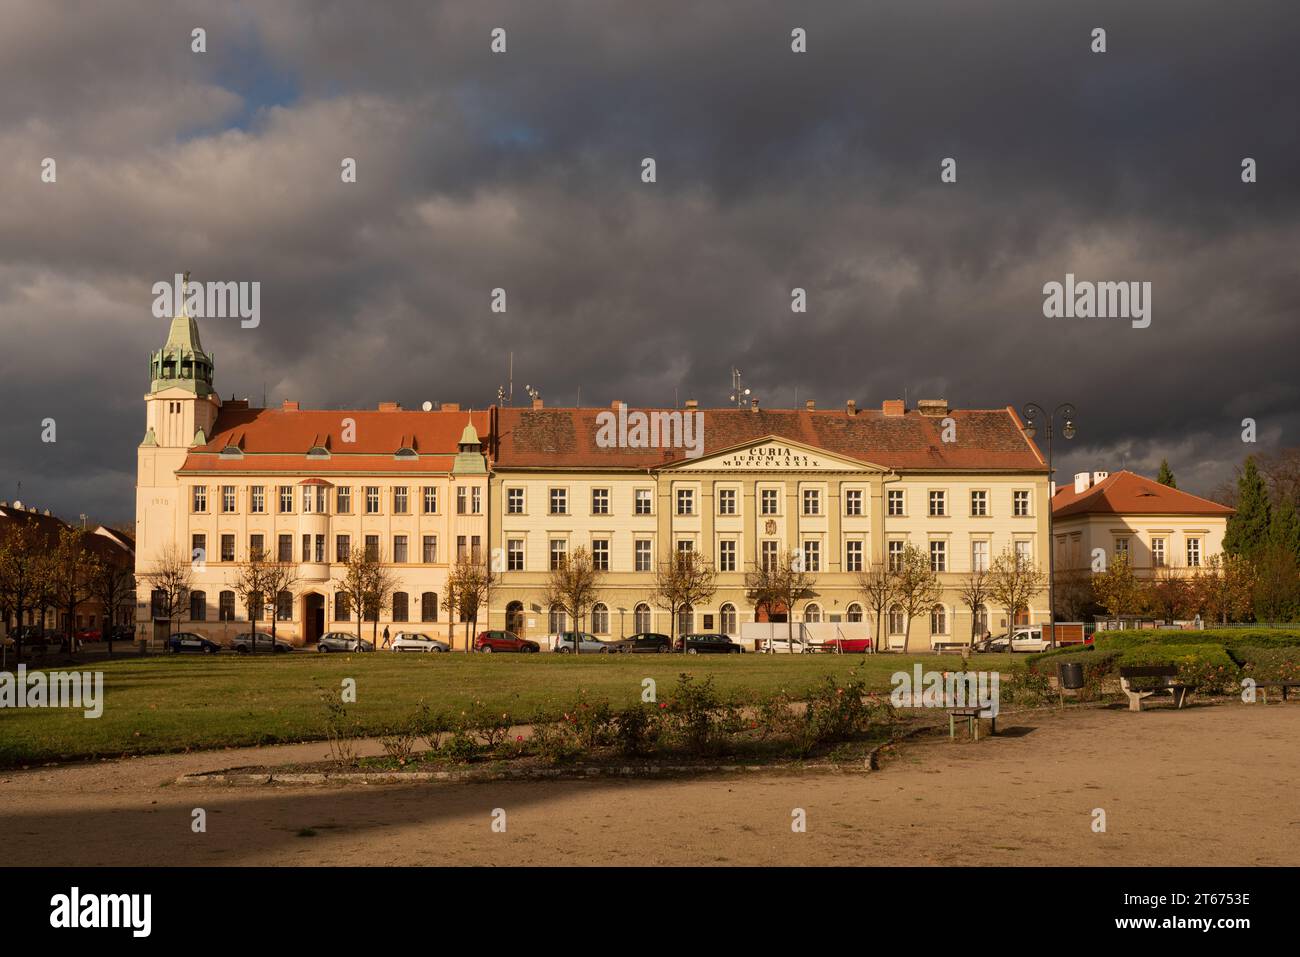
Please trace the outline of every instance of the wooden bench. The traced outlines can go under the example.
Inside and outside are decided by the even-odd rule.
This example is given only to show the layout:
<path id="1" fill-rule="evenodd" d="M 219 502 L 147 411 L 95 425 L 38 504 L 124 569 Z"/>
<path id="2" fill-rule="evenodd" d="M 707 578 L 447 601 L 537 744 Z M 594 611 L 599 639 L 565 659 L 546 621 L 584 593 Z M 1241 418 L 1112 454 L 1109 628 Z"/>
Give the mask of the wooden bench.
<path id="1" fill-rule="evenodd" d="M 964 642 L 934 642 L 932 645 L 932 651 L 939 654 L 955 653 L 959 654 L 964 650 L 970 647 L 968 643 Z"/>
<path id="2" fill-rule="evenodd" d="M 1255 682 L 1255 690 L 1259 691 L 1264 703 L 1267 704 L 1268 700 L 1267 693 L 1268 689 L 1281 689 L 1281 697 L 1284 702 L 1288 700 L 1288 690 L 1291 688 L 1300 688 L 1300 681 L 1289 681 L 1280 680 L 1274 681 Z"/>
<path id="3" fill-rule="evenodd" d="M 955 723 L 958 718 L 964 719 L 967 724 L 968 736 L 977 741 L 978 737 L 979 719 L 983 717 L 989 717 L 991 725 L 990 730 L 992 734 L 996 735 L 996 715 L 989 711 L 983 711 L 977 707 L 947 709 L 950 721 L 950 740 L 955 740 Z"/>
<path id="4" fill-rule="evenodd" d="M 1177 709 L 1181 709 L 1190 690 L 1187 686 L 1175 680 L 1178 673 L 1176 665 L 1160 666 L 1120 667 L 1120 673 L 1122 689 L 1129 699 L 1129 711 L 1141 712 L 1143 699 L 1154 695 L 1167 693 L 1172 696 Z M 1160 679 L 1161 683 L 1157 688 L 1145 690 L 1133 690 L 1130 684 L 1130 679 Z"/>

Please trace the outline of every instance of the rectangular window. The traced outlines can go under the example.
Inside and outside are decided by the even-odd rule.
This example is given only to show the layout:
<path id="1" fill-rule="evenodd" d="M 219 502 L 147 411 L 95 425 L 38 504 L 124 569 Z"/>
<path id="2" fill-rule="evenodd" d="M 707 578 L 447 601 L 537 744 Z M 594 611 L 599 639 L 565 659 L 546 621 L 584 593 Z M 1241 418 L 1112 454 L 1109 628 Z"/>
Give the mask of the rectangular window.
<path id="1" fill-rule="evenodd" d="M 509 539 L 507 542 L 507 571 L 523 571 L 525 567 L 524 564 L 524 544 L 522 539 Z"/>
<path id="2" fill-rule="evenodd" d="M 765 570 L 770 570 L 775 567 L 777 559 L 777 541 L 765 540 L 760 543 L 760 565 Z"/>
<path id="3" fill-rule="evenodd" d="M 1200 567 L 1201 563 L 1201 540 L 1198 538 L 1189 538 L 1187 541 L 1187 563 L 1188 567 Z"/>
<path id="4" fill-rule="evenodd" d="M 941 517 L 946 515 L 946 493 L 942 491 L 931 491 L 929 494 L 929 515 L 935 517 Z"/>
<path id="5" fill-rule="evenodd" d="M 314 560 L 318 563 L 325 563 L 326 538 L 324 534 L 316 534 L 314 544 Z"/>
<path id="6" fill-rule="evenodd" d="M 336 535 L 336 561 L 339 563 L 347 563 L 350 559 L 350 535 L 344 534 Z"/>
<path id="7" fill-rule="evenodd" d="M 196 562 L 206 562 L 207 558 L 206 539 L 206 534 L 192 534 L 191 561 Z"/>
<path id="8" fill-rule="evenodd" d="M 315 500 L 313 487 L 309 486 L 302 486 L 302 505 L 301 510 L 302 514 L 312 514 L 314 511 L 314 504 Z"/>
<path id="9" fill-rule="evenodd" d="M 507 514 L 524 514 L 524 490 L 521 488 L 511 488 L 507 490 Z"/>
<path id="10" fill-rule="evenodd" d="M 408 487 L 403 486 L 393 487 L 393 498 L 394 514 L 408 514 L 409 502 L 408 491 Z"/>
<path id="11" fill-rule="evenodd" d="M 549 490 L 550 502 L 550 514 L 555 515 L 560 515 L 567 514 L 567 490 L 563 488 L 552 488 Z"/>
<path id="12" fill-rule="evenodd" d="M 977 540 L 972 542 L 972 571 L 988 571 L 989 567 L 989 558 L 990 542 L 982 540 Z"/>
<path id="13" fill-rule="evenodd" d="M 892 489 L 888 491 L 888 516 L 901 516 L 905 515 L 905 494 L 904 490 L 894 490 Z"/>
<path id="14" fill-rule="evenodd" d="M 424 535 L 422 538 L 422 561 L 426 564 L 431 564 L 436 562 L 437 558 L 437 537 L 433 535 Z"/>
<path id="15" fill-rule="evenodd" d="M 468 486 L 457 486 L 457 514 L 468 514 L 469 503 L 468 496 Z"/>
<path id="16" fill-rule="evenodd" d="M 859 572 L 863 570 L 863 542 L 860 540 L 848 540 L 846 543 L 846 549 L 845 570 L 848 572 Z"/>
<path id="17" fill-rule="evenodd" d="M 804 543 L 804 562 L 805 570 L 809 572 L 815 572 L 820 571 L 820 542 L 816 540 L 806 540 Z"/>
<path id="18" fill-rule="evenodd" d="M 803 514 L 809 516 L 821 515 L 821 506 L 820 491 L 816 489 L 803 489 Z"/>
<path id="19" fill-rule="evenodd" d="M 1015 553 L 1019 561 L 1024 562 L 1032 562 L 1032 543 L 1028 540 L 1019 540 L 1015 542 Z"/>
<path id="20" fill-rule="evenodd" d="M 220 553 L 220 560 L 223 562 L 235 562 L 235 536 L 232 534 L 224 534 L 221 536 Z"/>
<path id="21" fill-rule="evenodd" d="M 593 539 L 592 544 L 592 562 L 594 570 L 603 571 L 608 571 L 610 566 L 610 543 L 608 539 Z"/>
<path id="22" fill-rule="evenodd" d="M 468 541 L 467 536 L 462 535 L 457 536 L 456 547 L 457 561 L 462 562 L 466 560 L 468 548 Z"/>
<path id="23" fill-rule="evenodd" d="M 476 564 L 481 563 L 482 559 L 481 548 L 481 538 L 477 534 L 471 537 L 471 561 Z"/>
<path id="24" fill-rule="evenodd" d="M 988 495 L 987 491 L 981 490 L 975 490 L 970 493 L 971 497 L 971 515 L 975 517 L 984 517 L 988 515 Z"/>
<path id="25" fill-rule="evenodd" d="M 1151 546 L 1152 558 L 1152 563 L 1153 567 L 1163 567 L 1166 562 L 1166 540 L 1163 538 L 1153 538 Z"/>
<path id="26" fill-rule="evenodd" d="M 653 498 L 651 489 L 637 489 L 635 492 L 635 514 L 640 515 L 648 515 L 652 514 L 652 504 Z"/>
<path id="27" fill-rule="evenodd" d="M 930 558 L 931 570 L 935 572 L 947 572 L 947 562 L 946 541 L 930 541 Z"/>
<path id="28" fill-rule="evenodd" d="M 594 488 L 592 491 L 591 508 L 592 514 L 605 515 L 609 513 L 610 492 L 608 488 Z"/>
<path id="29" fill-rule="evenodd" d="M 1030 513 L 1030 493 L 1026 490 L 1017 490 L 1013 492 L 1013 514 L 1017 517 L 1027 517 Z"/>
<path id="30" fill-rule="evenodd" d="M 900 540 L 890 540 L 887 547 L 888 567 L 891 571 L 897 571 L 901 569 L 905 545 L 904 541 Z"/>
<path id="31" fill-rule="evenodd" d="M 677 541 L 677 550 L 679 555 L 686 555 L 694 552 L 694 541 L 690 539 L 682 539 Z"/>
<path id="32" fill-rule="evenodd" d="M 264 536 L 261 534 L 250 534 L 249 552 L 250 560 L 255 556 L 260 556 L 266 559 L 264 543 Z"/>
<path id="33" fill-rule="evenodd" d="M 302 544 L 301 559 L 304 563 L 312 561 L 311 548 L 311 534 L 302 534 Z"/>
<path id="34" fill-rule="evenodd" d="M 733 540 L 723 540 L 719 542 L 719 555 L 718 568 L 720 572 L 732 572 L 736 571 L 737 542 Z"/>
<path id="35" fill-rule="evenodd" d="M 552 539 L 550 542 L 550 569 L 555 570 L 561 567 L 567 557 L 567 542 L 562 539 Z"/>
<path id="36" fill-rule="evenodd" d="M 199 513 L 206 512 L 207 508 L 206 486 L 192 486 L 192 512 Z"/>
<path id="37" fill-rule="evenodd" d="M 845 491 L 845 516 L 861 516 L 863 513 L 863 492 L 859 489 L 851 489 Z"/>
<path id="38" fill-rule="evenodd" d="M 395 535 L 393 545 L 393 563 L 407 563 L 409 558 L 408 553 L 408 537 L 405 535 Z"/>
<path id="39" fill-rule="evenodd" d="M 652 570 L 652 542 L 648 539 L 639 539 L 635 541 L 635 570 L 639 572 L 647 572 Z"/>
<path id="40" fill-rule="evenodd" d="M 694 489 L 678 489 L 676 494 L 677 512 L 678 515 L 694 515 Z"/>
<path id="41" fill-rule="evenodd" d="M 762 489 L 760 493 L 760 514 L 765 515 L 778 515 L 778 492 L 774 489 Z"/>
<path id="42" fill-rule="evenodd" d="M 336 510 L 338 514 L 351 514 L 351 487 L 338 487 L 336 490 Z"/>
<path id="43" fill-rule="evenodd" d="M 265 486 L 252 486 L 250 489 L 250 512 L 260 514 L 265 512 Z"/>
<path id="44" fill-rule="evenodd" d="M 236 509 L 236 493 L 235 486 L 231 485 L 222 486 L 222 513 L 234 513 Z"/>
<path id="45" fill-rule="evenodd" d="M 1126 537 L 1115 538 L 1115 554 L 1118 559 L 1121 556 L 1127 558 L 1129 554 L 1129 539 Z"/>
<path id="46" fill-rule="evenodd" d="M 293 490 L 292 486 L 279 486 L 279 500 L 278 509 L 280 513 L 291 513 L 293 510 Z"/>
<path id="47" fill-rule="evenodd" d="M 364 540 L 364 553 L 367 559 L 373 561 L 378 561 L 380 556 L 379 536 L 375 534 L 366 534 Z"/>
<path id="48" fill-rule="evenodd" d="M 376 486 L 368 486 L 364 487 L 365 509 L 365 514 L 378 514 L 380 510 L 380 489 Z"/>
<path id="49" fill-rule="evenodd" d="M 735 489 L 720 489 L 718 492 L 718 515 L 735 515 L 737 512 L 737 493 Z"/>
<path id="50" fill-rule="evenodd" d="M 481 514 L 482 507 L 481 504 L 481 488 L 477 486 L 471 487 L 471 514 Z"/>
<path id="51" fill-rule="evenodd" d="M 433 514 L 437 512 L 437 487 L 431 486 L 426 486 L 422 488 L 422 509 L 424 514 Z"/>
<path id="52" fill-rule="evenodd" d="M 292 563 L 293 559 L 292 542 L 292 536 L 289 534 L 279 534 L 277 541 L 277 560 L 282 563 Z"/>

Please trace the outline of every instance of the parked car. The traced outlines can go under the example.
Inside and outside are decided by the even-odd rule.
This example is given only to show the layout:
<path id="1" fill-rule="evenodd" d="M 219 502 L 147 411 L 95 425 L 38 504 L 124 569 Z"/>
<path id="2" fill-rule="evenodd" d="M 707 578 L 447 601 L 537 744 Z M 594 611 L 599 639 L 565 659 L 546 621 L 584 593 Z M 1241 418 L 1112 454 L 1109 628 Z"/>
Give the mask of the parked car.
<path id="1" fill-rule="evenodd" d="M 677 639 L 676 649 L 680 651 L 684 650 L 686 654 L 715 653 L 743 653 L 743 648 L 728 636 L 720 633 L 693 633 Z"/>
<path id="2" fill-rule="evenodd" d="M 261 632 L 256 632 L 251 635 L 249 633 L 237 634 L 230 647 L 232 651 L 243 653 L 285 653 L 292 652 L 293 648 L 292 644 L 278 636 L 273 639 L 269 633 Z"/>
<path id="3" fill-rule="evenodd" d="M 538 642 L 522 638 L 509 631 L 483 631 L 476 637 L 473 647 L 475 651 L 490 653 L 502 652 L 529 653 L 535 653 L 540 651 L 540 646 Z"/>
<path id="4" fill-rule="evenodd" d="M 835 638 L 826 640 L 820 647 L 820 651 L 834 653 L 869 653 L 872 648 L 871 638 Z"/>
<path id="5" fill-rule="evenodd" d="M 980 652 L 1040 652 L 1051 647 L 1050 639 L 1045 638 L 1041 627 L 1033 626 L 1014 630 L 1009 640 L 1007 634 L 998 635 L 975 645 L 975 651 Z"/>
<path id="6" fill-rule="evenodd" d="M 771 639 L 771 652 L 780 653 L 806 654 L 821 650 L 821 643 L 814 643 L 804 638 L 797 631 L 792 637 L 784 633 L 777 633 Z M 762 639 L 756 642 L 755 651 L 765 653 L 769 651 L 768 644 L 768 639 Z"/>
<path id="7" fill-rule="evenodd" d="M 450 648 L 449 644 L 421 633 L 405 632 L 398 631 L 391 639 L 391 648 L 392 652 L 448 652 Z"/>
<path id="8" fill-rule="evenodd" d="M 593 634 L 583 632 L 578 639 L 578 654 L 599 653 L 608 653 L 612 650 L 610 643 L 599 640 Z M 549 643 L 553 651 L 566 654 L 574 652 L 574 632 L 569 631 L 549 637 Z"/>
<path id="9" fill-rule="evenodd" d="M 111 640 L 116 641 L 131 641 L 135 639 L 135 631 L 132 625 L 123 624 L 113 626 L 110 631 Z"/>
<path id="10" fill-rule="evenodd" d="M 668 635 L 647 632 L 633 635 L 609 643 L 614 651 L 622 653 L 669 653 L 672 649 L 672 640 Z"/>
<path id="11" fill-rule="evenodd" d="M 191 632 L 180 632 L 172 635 L 167 641 L 167 648 L 172 653 L 193 652 L 208 654 L 217 654 L 221 649 L 221 645 L 199 634 Z"/>
<path id="12" fill-rule="evenodd" d="M 102 638 L 102 634 L 100 630 L 95 628 L 83 628 L 75 631 L 74 635 L 77 640 L 81 642 L 99 642 Z"/>
<path id="13" fill-rule="evenodd" d="M 343 632 L 327 632 L 318 639 L 317 646 L 317 651 L 321 653 L 336 652 L 369 652 L 375 650 L 372 642 L 359 638 L 354 634 Z"/>

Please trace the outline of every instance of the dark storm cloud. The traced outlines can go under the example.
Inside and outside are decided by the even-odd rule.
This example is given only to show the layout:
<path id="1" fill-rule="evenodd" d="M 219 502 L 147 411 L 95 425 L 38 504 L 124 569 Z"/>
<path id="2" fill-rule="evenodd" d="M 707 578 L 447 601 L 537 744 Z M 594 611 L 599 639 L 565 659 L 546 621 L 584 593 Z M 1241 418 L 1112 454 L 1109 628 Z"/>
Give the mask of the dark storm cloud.
<path id="1" fill-rule="evenodd" d="M 325 406 L 446 398 L 481 407 L 493 400 L 513 350 L 517 397 L 527 381 L 553 403 L 672 403 L 674 396 L 724 403 L 733 363 L 766 405 L 942 395 L 965 407 L 1074 400 L 1081 434 L 1057 455 L 1062 470 L 1129 467 L 1149 472 L 1167 455 L 1184 486 L 1208 492 L 1241 460 L 1240 419 L 1258 419 L 1262 445 L 1297 443 L 1300 390 L 1295 384 L 1298 141 L 1293 61 L 1300 21 L 1292 3 L 1045 4 L 1033 2 L 737 3 L 8 4 L 0 47 L 0 499 L 21 479 L 24 499 L 65 512 L 129 518 L 149 354 L 166 334 L 150 313 L 150 285 L 188 267 L 198 279 L 261 281 L 262 325 L 204 321 L 221 392 Z M 1072 271 L 1081 278 L 1151 281 L 1154 321 L 1142 331 L 1120 321 L 1044 319 L 1041 286 Z M 1259 160 L 1260 183 L 1240 184 L 1241 157 Z M 810 313 L 790 314 L 791 287 L 808 289 Z M 958 159 L 958 184 L 939 184 L 939 160 Z M 44 156 L 59 160 L 57 186 L 38 181 Z M 1088 52 L 1092 27 L 1107 28 L 1109 53 Z M 488 312 L 490 289 L 509 292 L 506 316 Z M 510 52 L 491 54 L 488 32 L 506 28 Z M 789 33 L 806 27 L 810 53 L 791 54 Z M 657 159 L 659 183 L 639 182 L 643 156 Z M 339 182 L 342 157 L 357 158 L 357 184 Z M 189 52 L 193 27 L 208 30 L 208 54 Z M 44 417 L 57 419 L 58 443 L 39 442 Z"/>

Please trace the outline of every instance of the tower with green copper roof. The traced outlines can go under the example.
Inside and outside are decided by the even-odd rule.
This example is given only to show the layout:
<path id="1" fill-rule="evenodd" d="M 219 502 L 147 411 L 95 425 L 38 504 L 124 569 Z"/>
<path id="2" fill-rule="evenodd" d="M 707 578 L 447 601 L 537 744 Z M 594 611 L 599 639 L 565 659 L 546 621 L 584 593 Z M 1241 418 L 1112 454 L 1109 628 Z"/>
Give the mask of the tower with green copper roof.
<path id="1" fill-rule="evenodd" d="M 179 314 L 172 318 L 168 336 L 163 348 L 151 354 L 151 393 L 172 388 L 181 388 L 194 393 L 197 397 L 205 397 L 213 393 L 213 357 L 203 350 L 196 320 L 188 315 L 185 304 L 188 297 L 188 273 L 186 273 Z"/>
<path id="2" fill-rule="evenodd" d="M 452 470 L 456 476 L 475 475 L 485 475 L 487 471 L 485 461 L 481 451 L 481 442 L 471 419 L 464 428 L 458 444 L 458 450 Z"/>

